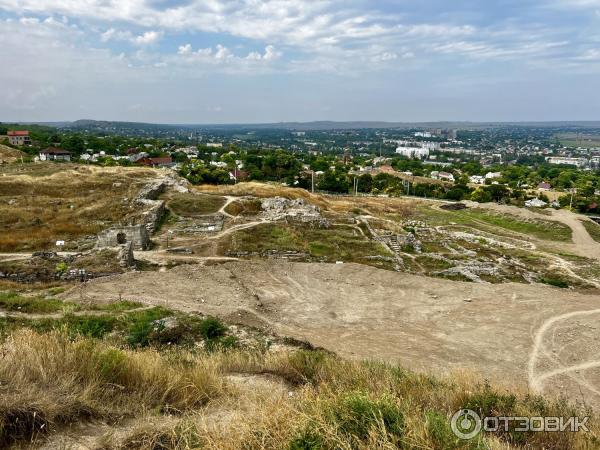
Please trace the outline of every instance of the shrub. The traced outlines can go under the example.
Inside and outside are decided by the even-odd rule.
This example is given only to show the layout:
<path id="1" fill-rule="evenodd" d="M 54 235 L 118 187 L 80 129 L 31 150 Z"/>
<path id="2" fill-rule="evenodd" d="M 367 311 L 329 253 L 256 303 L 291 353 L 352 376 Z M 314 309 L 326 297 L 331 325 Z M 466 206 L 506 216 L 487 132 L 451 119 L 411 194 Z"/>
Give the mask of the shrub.
<path id="1" fill-rule="evenodd" d="M 289 444 L 288 449 L 291 450 L 320 450 L 326 448 L 324 440 L 322 436 L 318 433 L 312 430 L 306 429 L 301 431 L 298 435 L 293 438 Z"/>
<path id="2" fill-rule="evenodd" d="M 207 340 L 212 340 L 217 339 L 223 336 L 227 330 L 227 328 L 219 319 L 212 317 L 208 317 L 201 322 L 199 326 L 199 331 L 202 337 Z"/>
<path id="3" fill-rule="evenodd" d="M 155 324 L 150 320 L 144 320 L 142 321 L 135 321 L 131 326 L 127 338 L 127 342 L 130 346 L 137 347 L 145 347 L 150 344 L 151 336 L 155 329 L 159 332 L 164 329 L 164 325 L 159 324 Z"/>
<path id="4" fill-rule="evenodd" d="M 478 440 L 464 441 L 455 436 L 450 425 L 450 419 L 444 414 L 434 411 L 430 411 L 426 413 L 427 432 L 434 449 L 445 450 L 464 449 L 477 448 L 477 444 Z"/>
<path id="5" fill-rule="evenodd" d="M 66 316 L 63 323 L 64 323 L 71 334 L 79 334 L 88 337 L 97 338 L 101 338 L 114 329 L 115 320 L 113 318 L 106 316 Z M 57 324 L 61 324 L 60 320 Z"/>
<path id="6" fill-rule="evenodd" d="M 394 442 L 399 443 L 404 434 L 405 426 L 404 415 L 394 401 L 386 397 L 376 400 L 370 399 L 365 393 L 353 393 L 343 397 L 334 404 L 330 412 L 330 419 L 335 426 L 344 434 L 350 435 L 362 441 L 367 440 L 371 431 L 378 429 L 385 432 Z"/>
<path id="7" fill-rule="evenodd" d="M 315 384 L 321 379 L 326 361 L 326 353 L 321 351 L 300 350 L 291 354 L 276 367 L 273 371 L 291 383 L 297 385 L 308 383 Z"/>
<path id="8" fill-rule="evenodd" d="M 505 395 L 497 392 L 486 382 L 479 390 L 471 394 L 466 400 L 463 408 L 472 410 L 478 413 L 481 417 L 504 416 L 513 416 L 514 409 L 516 404 L 516 396 L 512 394 Z"/>
<path id="9" fill-rule="evenodd" d="M 569 284 L 565 281 L 561 279 L 553 278 L 541 278 L 540 281 L 541 283 L 549 285 L 563 289 L 569 288 Z"/>
<path id="10" fill-rule="evenodd" d="M 127 320 L 129 323 L 128 329 L 127 342 L 130 346 L 137 347 L 147 347 L 154 339 L 156 334 L 160 334 L 164 329 L 164 324 L 159 320 L 171 314 L 171 312 L 162 308 L 158 307 L 150 309 L 136 312 L 128 313 Z"/>

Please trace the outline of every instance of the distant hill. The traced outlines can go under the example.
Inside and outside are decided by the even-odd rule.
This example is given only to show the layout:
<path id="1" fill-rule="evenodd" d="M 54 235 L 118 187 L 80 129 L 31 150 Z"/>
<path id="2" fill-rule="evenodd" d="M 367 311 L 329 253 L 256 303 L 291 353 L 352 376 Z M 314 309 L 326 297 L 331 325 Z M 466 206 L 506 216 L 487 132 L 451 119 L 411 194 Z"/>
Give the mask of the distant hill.
<path id="1" fill-rule="evenodd" d="M 476 129 L 513 127 L 595 129 L 600 129 L 600 121 L 521 122 L 468 122 L 452 121 L 430 122 L 396 122 L 374 121 L 352 121 L 342 122 L 330 121 L 292 122 L 245 124 L 160 124 L 137 122 L 103 121 L 85 119 L 72 122 L 61 122 L 31 123 L 31 124 L 48 126 L 65 129 L 98 132 L 125 134 L 140 132 L 158 134 L 167 134 L 175 132 L 192 132 L 202 130 L 266 130 L 270 129 L 281 130 L 317 131 L 363 129 L 424 129 L 438 128 L 447 129 Z"/>

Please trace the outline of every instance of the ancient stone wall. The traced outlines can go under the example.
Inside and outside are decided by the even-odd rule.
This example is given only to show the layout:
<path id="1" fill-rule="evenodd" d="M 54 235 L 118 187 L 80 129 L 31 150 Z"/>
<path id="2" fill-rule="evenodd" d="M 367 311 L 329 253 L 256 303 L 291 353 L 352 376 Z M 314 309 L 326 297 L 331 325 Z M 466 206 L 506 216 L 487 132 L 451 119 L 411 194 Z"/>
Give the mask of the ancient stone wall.
<path id="1" fill-rule="evenodd" d="M 149 248 L 150 242 L 149 234 L 144 223 L 139 225 L 136 225 L 120 227 L 115 227 L 104 231 L 98 235 L 98 239 L 97 248 L 103 248 L 117 247 L 131 242 L 134 250 L 146 250 Z"/>

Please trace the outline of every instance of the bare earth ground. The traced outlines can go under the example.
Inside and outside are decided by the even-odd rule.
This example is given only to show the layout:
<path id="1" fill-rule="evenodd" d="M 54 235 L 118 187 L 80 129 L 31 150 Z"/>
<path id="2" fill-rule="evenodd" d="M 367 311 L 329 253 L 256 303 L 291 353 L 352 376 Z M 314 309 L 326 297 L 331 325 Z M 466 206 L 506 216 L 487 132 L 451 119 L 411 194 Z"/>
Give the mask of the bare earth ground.
<path id="1" fill-rule="evenodd" d="M 100 302 L 110 301 L 120 297 L 186 311 L 199 311 L 250 325 L 269 327 L 279 333 L 308 341 L 348 357 L 389 361 L 418 370 L 432 370 L 440 372 L 462 368 L 472 369 L 495 381 L 552 395 L 564 395 L 573 400 L 600 407 L 600 298 L 595 294 L 586 295 L 540 285 L 508 284 L 497 285 L 458 282 L 387 271 L 361 265 L 276 262 L 249 262 L 235 261 L 216 266 L 189 265 L 158 273 L 154 272 L 132 273 L 94 280 L 65 294 L 75 300 L 83 298 Z"/>

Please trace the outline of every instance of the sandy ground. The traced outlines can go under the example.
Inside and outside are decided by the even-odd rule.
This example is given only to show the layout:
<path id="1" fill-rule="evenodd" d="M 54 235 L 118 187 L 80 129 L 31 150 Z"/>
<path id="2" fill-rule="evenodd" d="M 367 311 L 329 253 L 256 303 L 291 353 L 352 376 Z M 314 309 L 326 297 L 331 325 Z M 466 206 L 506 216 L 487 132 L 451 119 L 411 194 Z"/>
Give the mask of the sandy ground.
<path id="1" fill-rule="evenodd" d="M 198 311 L 249 325 L 268 327 L 281 334 L 303 339 L 336 352 L 345 357 L 382 360 L 400 364 L 414 369 L 441 372 L 462 368 L 474 370 L 489 378 L 516 388 L 529 388 L 533 391 L 567 396 L 572 400 L 600 407 L 600 297 L 540 285 L 508 284 L 497 285 L 465 283 L 392 272 L 354 264 L 340 265 L 238 261 L 210 267 L 195 265 L 180 266 L 169 271 L 132 273 L 94 280 L 67 293 L 67 297 L 101 302 L 124 298 L 186 311 Z"/>

